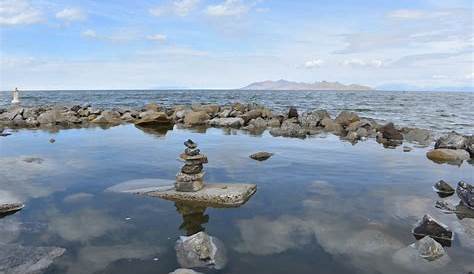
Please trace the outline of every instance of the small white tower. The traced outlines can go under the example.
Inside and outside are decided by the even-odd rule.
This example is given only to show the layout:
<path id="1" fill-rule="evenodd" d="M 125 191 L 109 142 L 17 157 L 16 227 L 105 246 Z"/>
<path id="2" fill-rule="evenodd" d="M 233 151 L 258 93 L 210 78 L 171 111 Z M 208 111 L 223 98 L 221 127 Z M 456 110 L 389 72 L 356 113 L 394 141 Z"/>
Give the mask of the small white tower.
<path id="1" fill-rule="evenodd" d="M 20 102 L 19 96 L 19 92 L 18 88 L 15 88 L 14 92 L 13 90 L 13 100 L 10 102 L 13 104 L 19 104 Z"/>

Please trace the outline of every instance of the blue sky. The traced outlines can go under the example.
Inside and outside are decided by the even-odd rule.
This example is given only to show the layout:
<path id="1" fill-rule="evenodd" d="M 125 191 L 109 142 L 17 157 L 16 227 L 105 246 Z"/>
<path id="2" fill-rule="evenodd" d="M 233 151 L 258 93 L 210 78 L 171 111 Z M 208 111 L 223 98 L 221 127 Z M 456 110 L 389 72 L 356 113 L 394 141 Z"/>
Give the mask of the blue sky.
<path id="1" fill-rule="evenodd" d="M 7 90 L 17 86 L 22 89 L 115 89 L 175 87 L 204 88 L 237 88 L 255 81 L 283 79 L 308 82 L 326 80 L 386 87 L 405 85 L 427 88 L 465 86 L 473 86 L 474 60 L 473 1 L 451 0 L 400 0 L 319 1 L 247 0 L 94 1 L 0 0 L 0 89 Z"/>

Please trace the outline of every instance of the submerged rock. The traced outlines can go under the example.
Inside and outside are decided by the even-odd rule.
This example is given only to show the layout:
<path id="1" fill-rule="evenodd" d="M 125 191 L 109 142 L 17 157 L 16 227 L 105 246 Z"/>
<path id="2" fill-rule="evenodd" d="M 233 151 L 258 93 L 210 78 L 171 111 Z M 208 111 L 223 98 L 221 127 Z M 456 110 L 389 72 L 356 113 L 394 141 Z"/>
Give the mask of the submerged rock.
<path id="1" fill-rule="evenodd" d="M 456 189 L 457 196 L 459 197 L 464 205 L 473 210 L 474 210 L 474 186 L 471 185 L 462 181 L 460 181 Z"/>
<path id="2" fill-rule="evenodd" d="M 431 144 L 433 141 L 433 136 L 431 132 L 431 131 L 425 129 L 413 128 L 406 128 L 402 129 L 404 139 L 408 141 L 409 142 L 415 143 L 426 146 Z"/>
<path id="3" fill-rule="evenodd" d="M 465 160 L 468 160 L 470 157 L 469 153 L 465 150 L 457 149 L 447 149 L 441 148 L 443 149 L 433 149 L 427 152 L 426 157 L 435 162 L 441 163 L 448 162 L 457 162 L 455 163 L 461 162 Z"/>
<path id="4" fill-rule="evenodd" d="M 428 236 L 426 236 L 414 244 L 416 249 L 418 250 L 420 256 L 425 259 L 429 261 L 433 261 L 445 255 L 445 251 L 443 247 L 436 241 L 432 238 Z"/>
<path id="5" fill-rule="evenodd" d="M 17 274 L 35 274 L 42 273 L 42 271 L 50 266 L 55 258 L 62 256 L 65 251 L 65 248 L 53 247 L 33 247 L 11 244 L 4 244 L 0 243 L 0 273 Z"/>
<path id="6" fill-rule="evenodd" d="M 258 152 L 256 153 L 249 156 L 249 157 L 255 160 L 259 161 L 263 161 L 269 159 L 272 155 L 273 157 L 273 153 L 265 152 Z"/>
<path id="7" fill-rule="evenodd" d="M 221 241 L 214 237 L 208 235 L 204 232 L 199 232 L 188 237 L 184 236 L 181 236 L 176 243 L 175 249 L 177 254 L 177 259 L 180 266 L 185 268 L 204 267 L 219 269 L 223 269 L 227 262 L 226 254 L 224 246 Z"/>
<path id="8" fill-rule="evenodd" d="M 434 219 L 434 218 L 427 214 L 423 216 L 423 218 L 417 223 L 412 232 L 416 239 L 420 239 L 426 236 L 429 236 L 445 246 L 450 246 L 453 239 L 453 232 L 449 230 L 447 226 Z"/>
<path id="9" fill-rule="evenodd" d="M 455 190 L 454 188 L 453 188 L 447 183 L 443 180 L 439 180 L 434 186 L 434 189 L 436 192 L 444 197 L 450 196 L 450 195 L 454 194 Z"/>
<path id="10" fill-rule="evenodd" d="M 171 274 L 202 274 L 201 272 L 197 272 L 191 269 L 179 268 L 181 269 L 176 269 L 175 271 L 168 273 Z"/>

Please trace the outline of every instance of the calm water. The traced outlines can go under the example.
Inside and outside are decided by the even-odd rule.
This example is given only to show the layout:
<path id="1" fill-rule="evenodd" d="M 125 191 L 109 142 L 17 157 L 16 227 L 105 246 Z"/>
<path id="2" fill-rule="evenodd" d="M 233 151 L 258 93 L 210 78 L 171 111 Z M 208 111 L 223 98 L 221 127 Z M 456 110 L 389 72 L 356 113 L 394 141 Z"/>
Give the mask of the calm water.
<path id="1" fill-rule="evenodd" d="M 182 142 L 189 137 L 196 141 L 209 160 L 206 170 L 206 182 L 241 182 L 258 184 L 258 192 L 243 207 L 231 209 L 207 208 L 204 219 L 193 220 L 209 234 L 222 240 L 227 250 L 228 264 L 221 271 L 201 269 L 203 273 L 237 274 L 320 273 L 426 273 L 459 274 L 474 270 L 474 219 L 459 219 L 454 215 L 444 215 L 433 206 L 438 198 L 430 187 L 441 178 L 455 184 L 459 179 L 474 183 L 474 165 L 467 163 L 457 166 L 435 164 L 425 158 L 426 148 L 417 148 L 406 154 L 399 149 L 385 149 L 371 140 L 353 146 L 331 135 L 303 140 L 271 137 L 266 132 L 261 136 L 251 136 L 238 131 L 208 129 L 206 133 L 176 129 L 165 134 L 144 133 L 129 124 L 104 130 L 98 128 L 65 130 L 53 133 L 23 130 L 0 140 L 0 199 L 13 196 L 26 202 L 26 209 L 0 220 L 0 241 L 28 246 L 57 246 L 66 248 L 66 252 L 45 273 L 167 273 L 179 267 L 174 248 L 177 237 L 187 234 L 181 227 L 183 221 L 173 202 L 147 197 L 104 191 L 109 187 L 132 180 L 155 179 L 173 179 L 181 164 L 175 159 L 183 149 Z M 412 225 L 427 212 L 455 230 L 455 240 L 443 259 L 431 263 L 410 255 L 408 245 L 415 241 L 411 233 Z M 276 153 L 266 162 L 257 162 L 248 158 L 249 154 L 262 150 Z M 24 162 L 25 157 L 40 157 L 42 162 Z M 57 140 L 52 144 L 47 142 L 52 136 Z M 448 201 L 457 203 L 456 198 L 451 196 Z"/>
<path id="2" fill-rule="evenodd" d="M 278 111 L 287 110 L 290 105 L 297 106 L 300 110 L 327 109 L 333 116 L 343 110 L 355 111 L 361 115 L 377 119 L 381 121 L 392 121 L 399 125 L 420 127 L 440 132 L 455 130 L 459 132 L 470 134 L 474 133 L 474 110 L 473 106 L 474 98 L 474 93 L 432 92 L 388 92 L 378 91 L 356 92 L 333 92 L 323 91 L 319 92 L 291 91 L 253 91 L 231 90 L 188 90 L 184 91 L 176 90 L 126 90 L 122 91 L 37 91 L 31 92 L 25 91 L 21 93 L 23 105 L 54 104 L 76 104 L 91 103 L 98 107 L 140 107 L 149 102 L 153 101 L 166 106 L 181 104 L 204 103 L 211 103 L 224 104 L 234 102 L 257 102 Z M 7 106 L 11 100 L 11 92 L 0 92 L 0 106 Z"/>

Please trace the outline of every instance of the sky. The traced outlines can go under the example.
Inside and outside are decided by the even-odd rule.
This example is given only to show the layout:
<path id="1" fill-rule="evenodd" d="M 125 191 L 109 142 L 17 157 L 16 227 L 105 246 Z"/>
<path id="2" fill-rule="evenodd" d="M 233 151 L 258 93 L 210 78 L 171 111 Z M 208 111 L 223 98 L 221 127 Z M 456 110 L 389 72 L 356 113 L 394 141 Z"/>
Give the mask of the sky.
<path id="1" fill-rule="evenodd" d="M 363 84 L 379 88 L 414 88 L 433 89 L 443 87 L 474 87 L 474 53 L 473 0 L 337 0 L 288 1 L 284 0 L 166 0 L 162 1 L 118 0 L 103 1 L 95 0 L 0 0 L 0 90 L 25 89 L 118 89 L 191 88 L 229 89 L 242 87 L 252 82 L 283 79 L 302 82 L 329 81 Z"/>

